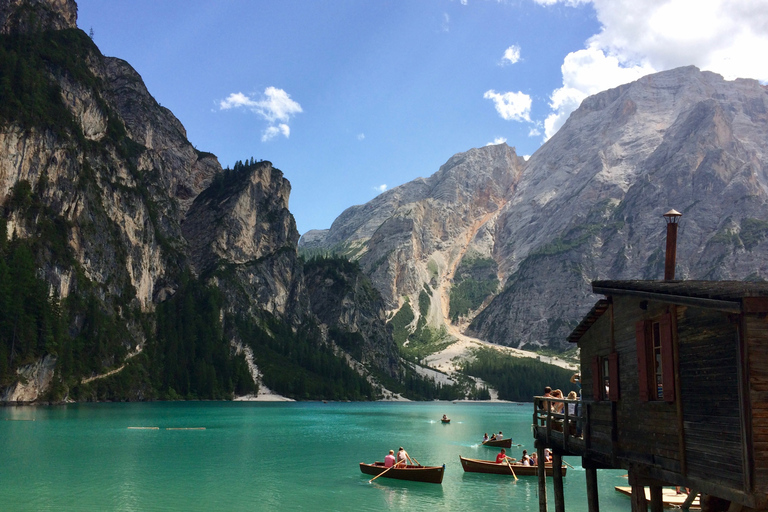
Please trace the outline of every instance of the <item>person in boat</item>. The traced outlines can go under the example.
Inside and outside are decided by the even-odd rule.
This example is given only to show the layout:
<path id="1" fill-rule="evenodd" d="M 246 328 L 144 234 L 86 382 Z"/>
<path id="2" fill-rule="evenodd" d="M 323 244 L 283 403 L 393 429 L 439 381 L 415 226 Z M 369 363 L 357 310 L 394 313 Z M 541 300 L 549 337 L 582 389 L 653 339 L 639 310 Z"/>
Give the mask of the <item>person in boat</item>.
<path id="1" fill-rule="evenodd" d="M 403 466 L 407 465 L 409 460 L 411 460 L 407 452 L 405 451 L 403 447 L 400 447 L 396 457 L 398 465 Z"/>
<path id="2" fill-rule="evenodd" d="M 495 441 L 497 438 L 496 439 L 496 434 L 494 434 L 496 433 L 492 434 L 489 440 L 491 441 Z"/>
<path id="3" fill-rule="evenodd" d="M 497 440 L 503 439 L 503 436 L 502 431 L 499 431 L 498 435 L 496 437 Z"/>
<path id="4" fill-rule="evenodd" d="M 488 434 L 486 433 L 485 433 L 483 438 L 483 442 L 485 442 L 489 440 Z"/>
<path id="5" fill-rule="evenodd" d="M 546 448 L 544 452 L 545 463 L 549 463 L 552 462 L 552 458 L 551 451 L 549 448 Z"/>
<path id="6" fill-rule="evenodd" d="M 520 460 L 522 464 L 527 465 L 527 461 L 529 460 L 529 457 L 527 453 L 527 450 L 524 449 L 522 452 L 521 458 Z"/>
<path id="7" fill-rule="evenodd" d="M 529 465 L 532 466 L 537 466 L 538 464 L 538 457 L 536 452 L 535 452 L 531 454 L 529 458 Z"/>
<path id="8" fill-rule="evenodd" d="M 385 456 L 384 463 L 385 467 L 389 468 L 393 466 L 395 464 L 396 460 L 394 453 L 394 450 L 389 450 L 389 455 Z"/>
<path id="9" fill-rule="evenodd" d="M 496 459 L 496 463 L 499 464 L 506 463 L 508 459 L 509 461 L 513 460 L 508 457 L 504 448 L 502 448 L 500 452 L 497 456 Z"/>
<path id="10" fill-rule="evenodd" d="M 448 419 L 446 415 L 444 414 L 442 417 L 442 421 L 448 421 Z"/>

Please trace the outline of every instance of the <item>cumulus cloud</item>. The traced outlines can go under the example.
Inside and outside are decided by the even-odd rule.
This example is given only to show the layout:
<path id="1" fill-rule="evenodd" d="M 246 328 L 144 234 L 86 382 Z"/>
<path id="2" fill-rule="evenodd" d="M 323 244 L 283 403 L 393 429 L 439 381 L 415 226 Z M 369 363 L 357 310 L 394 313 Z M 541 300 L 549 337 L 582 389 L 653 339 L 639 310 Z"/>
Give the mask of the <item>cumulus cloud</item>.
<path id="1" fill-rule="evenodd" d="M 365 139 L 365 134 L 363 133 L 361 133 L 357 135 L 357 139 L 361 141 Z"/>
<path id="2" fill-rule="evenodd" d="M 529 137 L 534 137 L 539 136 L 541 135 L 541 131 L 536 127 L 531 127 L 528 134 Z"/>
<path id="3" fill-rule="evenodd" d="M 571 6 L 589 3 L 593 6 L 601 26 L 600 32 L 587 40 L 584 49 L 567 55 L 562 66 L 563 86 L 554 91 L 551 97 L 552 112 L 545 122 L 545 136 L 549 139 L 587 95 L 634 80 L 641 75 L 687 65 L 695 65 L 701 69 L 717 72 L 729 80 L 739 77 L 768 81 L 768 59 L 756 57 L 768 54 L 768 10 L 763 2 L 757 1 L 734 2 L 730 0 L 648 0 L 641 2 L 634 0 L 534 0 L 541 5 L 560 3 Z"/>
<path id="4" fill-rule="evenodd" d="M 513 45 L 506 49 L 502 58 L 500 65 L 504 65 L 513 64 L 520 60 L 520 54 L 521 48 L 517 45 Z"/>
<path id="5" fill-rule="evenodd" d="M 486 146 L 497 145 L 508 142 L 507 141 L 507 138 L 503 137 L 496 137 L 493 142 L 490 142 L 486 144 Z"/>
<path id="6" fill-rule="evenodd" d="M 381 184 L 372 188 L 380 193 L 386 191 L 387 189 L 387 185 L 385 184 Z"/>
<path id="7" fill-rule="evenodd" d="M 267 141 L 281 134 L 287 138 L 291 135 L 288 123 L 292 117 L 303 111 L 299 103 L 293 100 L 287 92 L 281 89 L 270 86 L 266 88 L 262 96 L 258 98 L 253 98 L 240 92 L 230 94 L 226 99 L 219 101 L 219 109 L 226 110 L 240 108 L 245 108 L 251 111 L 269 123 L 262 136 L 262 141 Z"/>
<path id="8" fill-rule="evenodd" d="M 623 66 L 617 57 L 604 54 L 603 50 L 593 45 L 589 48 L 568 54 L 565 59 L 561 69 L 563 77 L 563 86 L 552 92 L 550 106 L 552 111 L 544 122 L 545 138 L 549 138 L 564 124 L 571 112 L 577 108 L 585 97 L 609 88 L 633 81 L 655 70 L 646 63 L 639 65 Z"/>
<path id="9" fill-rule="evenodd" d="M 530 96 L 520 92 L 512 92 L 498 93 L 494 90 L 487 90 L 484 95 L 484 99 L 491 99 L 494 103 L 496 109 L 503 119 L 507 120 L 522 121 L 526 121 L 530 122 L 530 114 L 532 101 Z"/>

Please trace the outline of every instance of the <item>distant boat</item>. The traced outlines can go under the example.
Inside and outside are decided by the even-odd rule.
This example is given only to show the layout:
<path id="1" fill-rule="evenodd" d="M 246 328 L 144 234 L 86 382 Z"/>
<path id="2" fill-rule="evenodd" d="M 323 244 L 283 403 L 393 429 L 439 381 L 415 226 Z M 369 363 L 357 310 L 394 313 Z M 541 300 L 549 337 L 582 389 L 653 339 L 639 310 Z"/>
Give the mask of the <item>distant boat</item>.
<path id="1" fill-rule="evenodd" d="M 444 476 L 445 466 L 431 466 L 409 465 L 398 467 L 386 468 L 383 462 L 377 462 L 372 464 L 360 463 L 360 469 L 362 473 L 375 476 L 384 473 L 381 478 L 389 478 L 430 483 L 441 484 Z"/>
<path id="2" fill-rule="evenodd" d="M 442 418 L 441 421 L 442 423 L 447 424 L 451 422 L 450 418 Z"/>
<path id="3" fill-rule="evenodd" d="M 508 438 L 504 439 L 498 439 L 483 441 L 482 444 L 486 446 L 492 447 L 505 448 L 511 448 L 512 444 L 512 438 Z"/>
<path id="4" fill-rule="evenodd" d="M 460 456 L 460 461 L 465 472 L 499 474 L 512 476 L 512 469 L 516 476 L 534 476 L 538 475 L 538 466 L 529 466 L 518 463 L 502 464 L 498 464 L 494 461 L 489 461 L 466 458 Z M 545 475 L 549 477 L 553 476 L 553 468 L 551 463 L 545 464 Z M 563 466 L 562 471 L 563 477 L 566 474 L 567 468 Z"/>

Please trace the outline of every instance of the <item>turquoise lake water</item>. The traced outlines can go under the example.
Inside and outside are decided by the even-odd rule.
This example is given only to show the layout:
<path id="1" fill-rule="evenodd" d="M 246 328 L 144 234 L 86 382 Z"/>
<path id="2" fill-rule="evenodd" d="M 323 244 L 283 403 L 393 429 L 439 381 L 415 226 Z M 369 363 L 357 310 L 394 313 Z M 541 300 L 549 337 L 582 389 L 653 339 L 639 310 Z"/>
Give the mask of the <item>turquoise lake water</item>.
<path id="1" fill-rule="evenodd" d="M 524 446 L 512 448 L 511 456 L 519 458 L 522 449 L 534 450 L 531 433 L 532 404 L 428 402 L 424 403 L 295 403 L 183 402 L 173 403 L 88 404 L 48 407 L 0 407 L 0 511 L 219 511 L 290 510 L 333 511 L 430 509 L 538 511 L 537 479 L 463 473 L 458 456 L 493 460 L 498 451 L 479 445 L 484 432 L 502 431 Z M 357 463 L 382 460 L 390 448 L 396 450 L 402 446 L 423 465 L 447 465 L 443 485 L 409 482 L 380 478 L 369 484 Z M 626 485 L 623 471 L 598 471 L 601 511 L 629 511 L 630 500 L 613 490 L 615 485 Z M 585 477 L 578 458 L 564 459 L 576 468 L 568 470 L 565 480 L 566 511 L 587 511 Z M 549 478 L 549 510 L 555 509 Z M 439 421 L 443 413 L 453 420 L 446 426 Z M 160 427 L 156 430 L 136 430 L 127 427 Z M 165 430 L 199 427 L 206 430 Z"/>

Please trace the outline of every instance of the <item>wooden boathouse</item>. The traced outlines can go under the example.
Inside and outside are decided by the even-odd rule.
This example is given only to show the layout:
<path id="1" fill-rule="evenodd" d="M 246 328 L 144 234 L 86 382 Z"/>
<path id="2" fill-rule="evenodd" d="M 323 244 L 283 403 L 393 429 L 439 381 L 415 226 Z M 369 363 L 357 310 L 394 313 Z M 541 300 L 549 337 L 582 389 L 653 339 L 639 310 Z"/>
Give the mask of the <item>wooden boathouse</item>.
<path id="1" fill-rule="evenodd" d="M 603 295 L 567 339 L 580 347 L 582 400 L 556 414 L 553 403 L 566 401 L 534 397 L 533 432 L 540 459 L 545 448 L 553 450 L 553 467 L 558 468 L 563 455 L 580 456 L 585 469 L 589 510 L 598 512 L 597 468 L 627 469 L 632 494 L 631 511 L 646 511 L 648 504 L 644 488 L 649 486 L 651 511 L 662 511 L 662 486 L 682 486 L 702 495 L 702 505 L 719 503 L 717 510 L 768 510 L 768 283 L 725 281 L 666 281 L 593 281 L 592 292 Z M 561 477 L 554 476 L 556 512 L 565 511 Z M 540 510 L 547 510 L 544 478 L 539 479 Z"/>

